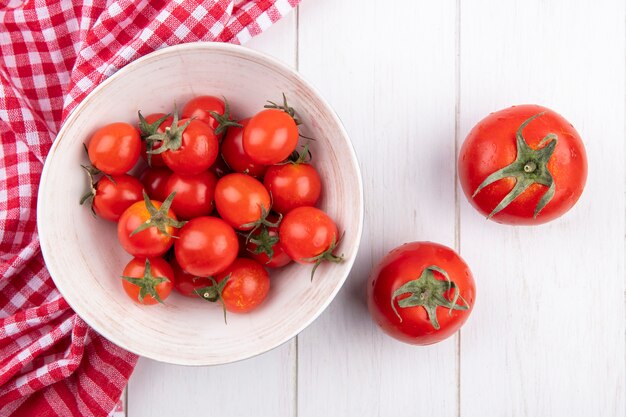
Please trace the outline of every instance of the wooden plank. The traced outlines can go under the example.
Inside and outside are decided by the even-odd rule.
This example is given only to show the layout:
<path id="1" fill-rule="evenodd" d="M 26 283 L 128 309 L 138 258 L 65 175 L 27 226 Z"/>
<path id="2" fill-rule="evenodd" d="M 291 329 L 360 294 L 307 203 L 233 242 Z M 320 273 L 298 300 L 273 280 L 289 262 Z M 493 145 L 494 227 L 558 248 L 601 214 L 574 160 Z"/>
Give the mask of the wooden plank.
<path id="1" fill-rule="evenodd" d="M 261 356 L 233 364 L 211 367 L 185 367 L 169 365 L 141 358 L 128 385 L 127 417 L 174 416 L 180 417 L 206 415 L 219 416 L 294 416 L 295 396 L 295 368 L 296 362 L 295 341 L 291 341 Z M 291 13 L 266 32 L 249 42 L 248 46 L 272 55 L 293 66 L 296 64 L 296 14 Z"/>
<path id="2" fill-rule="evenodd" d="M 463 200 L 461 206 L 461 253 L 473 270 L 477 283 L 477 303 L 473 315 L 461 334 L 461 416 L 624 416 L 624 326 L 624 72 L 624 2 L 620 0 L 589 3 L 583 0 L 504 2 L 477 0 L 460 3 L 461 46 L 460 65 L 460 133 L 462 139 L 475 123 L 489 112 L 515 104 L 538 103 L 557 110 L 577 128 L 587 148 L 590 166 L 587 187 L 578 205 L 561 219 L 540 227 L 508 227 L 486 221 Z"/>
<path id="3" fill-rule="evenodd" d="M 299 38 L 299 69 L 321 92 L 335 108 L 350 134 L 360 161 L 364 180 L 366 209 L 365 232 L 355 267 L 344 287 L 327 311 L 298 337 L 298 417 L 411 415 L 430 416 L 455 415 L 457 411 L 456 342 L 454 338 L 436 346 L 421 348 L 403 344 L 383 335 L 370 319 L 365 302 L 365 285 L 370 269 L 385 253 L 401 243 L 417 240 L 434 240 L 453 247 L 455 234 L 454 157 L 455 104 L 455 1 L 426 2 L 396 1 L 392 7 L 384 2 L 318 0 L 300 5 Z"/>

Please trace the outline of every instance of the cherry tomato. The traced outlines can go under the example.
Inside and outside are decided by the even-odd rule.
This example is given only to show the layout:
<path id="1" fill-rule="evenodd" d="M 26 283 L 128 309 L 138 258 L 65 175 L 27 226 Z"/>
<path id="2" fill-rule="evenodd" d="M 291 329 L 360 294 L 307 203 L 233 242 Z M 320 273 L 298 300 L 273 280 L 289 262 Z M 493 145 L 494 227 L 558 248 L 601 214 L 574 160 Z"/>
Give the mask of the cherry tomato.
<path id="1" fill-rule="evenodd" d="M 439 244 L 428 242 L 413 242 L 401 246 L 391 251 L 372 272 L 367 285 L 369 310 L 376 323 L 389 335 L 404 342 L 419 345 L 426 345 L 438 342 L 452 335 L 462 326 L 469 316 L 473 308 L 475 297 L 475 285 L 471 272 L 463 260 L 451 249 Z"/>
<path id="2" fill-rule="evenodd" d="M 481 121 L 471 130 L 461 148 L 458 163 L 459 179 L 465 195 L 473 206 L 484 215 L 499 223 L 528 225 L 545 223 L 562 215 L 574 205 L 582 193 L 587 178 L 587 160 L 584 146 L 577 132 L 568 121 L 550 109 L 535 105 L 520 105 L 492 113 Z"/>
<path id="3" fill-rule="evenodd" d="M 199 277 L 188 273 L 181 268 L 175 258 L 170 261 L 170 265 L 174 273 L 174 289 L 178 291 L 182 295 L 193 298 L 199 298 L 199 295 L 194 292 L 198 289 L 212 285 L 212 281 L 207 277 Z"/>
<path id="4" fill-rule="evenodd" d="M 160 123 L 157 122 L 167 115 L 163 113 L 155 113 L 147 116 L 139 124 L 142 139 L 141 148 L 141 156 L 147 163 L 149 160 L 149 165 L 154 168 L 166 167 L 166 165 L 161 154 L 151 154 L 148 159 L 146 138 L 156 133 L 164 133 L 166 127 L 169 127 L 172 123 L 173 119 L 172 117 L 168 117 Z M 152 149 L 158 149 L 161 145 L 161 143 L 157 142 L 153 144 Z"/>
<path id="5" fill-rule="evenodd" d="M 279 268 L 285 266 L 291 262 L 291 259 L 284 251 L 278 236 L 278 227 L 273 227 L 263 226 L 253 233 L 247 241 L 246 247 L 246 255 L 259 262 L 265 267 L 274 268 Z M 270 214 L 267 219 L 269 222 L 278 223 L 280 219 L 275 214 Z"/>
<path id="6" fill-rule="evenodd" d="M 273 203 L 272 209 L 279 213 L 285 214 L 297 207 L 308 206 L 314 206 L 317 202 L 321 193 L 321 181 L 318 173 L 314 167 L 307 163 L 288 163 L 281 165 L 275 165 L 270 167 L 267 171 L 264 178 L 264 185 L 271 194 Z"/>
<path id="7" fill-rule="evenodd" d="M 169 149 L 162 153 L 165 164 L 173 171 L 185 175 L 194 175 L 206 170 L 214 163 L 218 155 L 219 149 L 219 144 L 216 136 L 212 129 L 206 124 L 200 121 L 195 120 L 181 120 L 171 126 L 166 131 L 165 137 L 161 146 Z M 174 144 L 180 140 L 180 147 L 174 149 L 170 148 L 170 144 Z"/>
<path id="8" fill-rule="evenodd" d="M 126 266 L 122 274 L 122 285 L 127 295 L 135 302 L 146 305 L 152 305 L 163 301 L 170 295 L 174 281 L 174 274 L 169 264 L 161 258 L 133 258 Z"/>
<path id="9" fill-rule="evenodd" d="M 233 171 L 250 175 L 257 178 L 262 178 L 268 166 L 256 163 L 248 156 L 244 150 L 242 141 L 243 131 L 247 125 L 250 119 L 245 119 L 238 122 L 244 127 L 231 127 L 227 132 L 221 145 L 221 154 L 223 159 L 226 163 Z"/>
<path id="10" fill-rule="evenodd" d="M 270 281 L 268 272 L 257 262 L 253 260 L 245 258 L 237 258 L 230 266 L 217 277 L 217 282 L 220 283 L 227 278 L 226 284 L 225 284 L 220 297 L 226 310 L 235 313 L 246 313 L 258 307 L 266 298 L 269 292 L 270 286 Z"/>
<path id="11" fill-rule="evenodd" d="M 258 113 L 251 118 L 243 132 L 243 146 L 246 153 L 252 161 L 264 165 L 272 165 L 284 161 L 293 152 L 297 145 L 299 136 L 298 128 L 293 118 L 287 112 L 277 109 L 267 109 Z"/>
<path id="12" fill-rule="evenodd" d="M 175 257 L 182 268 L 188 273 L 205 277 L 214 275 L 226 269 L 236 259 L 239 248 L 237 236 L 232 227 L 222 220 L 214 217 L 198 217 L 191 220 L 180 230 L 174 246 Z"/>
<path id="13" fill-rule="evenodd" d="M 148 167 L 141 173 L 140 179 L 146 192 L 151 199 L 159 201 L 164 201 L 169 194 L 167 191 L 166 185 L 169 178 L 172 174 L 172 171 L 167 168 L 160 168 Z"/>
<path id="14" fill-rule="evenodd" d="M 123 174 L 110 177 L 114 180 L 112 181 L 107 176 L 103 176 L 97 183 L 95 187 L 96 193 L 93 199 L 92 207 L 96 215 L 107 220 L 114 221 L 118 221 L 123 212 L 134 203 L 143 199 L 142 194 L 143 186 L 139 180 L 127 174 Z"/>
<path id="15" fill-rule="evenodd" d="M 247 175 L 238 173 L 233 173 L 225 176 L 218 180 L 215 191 L 215 202 L 217 210 L 222 218 L 236 229 L 241 230 L 250 230 L 263 221 L 263 213 L 269 213 L 271 204 L 270 195 L 261 182 Z"/>
<path id="16" fill-rule="evenodd" d="M 119 122 L 115 122 L 102 127 L 95 132 L 90 139 L 88 145 L 88 152 L 89 158 L 93 165 L 101 171 L 111 175 L 118 175 L 123 174 L 133 168 L 139 158 L 141 147 L 141 140 L 138 130 L 133 126 L 127 123 Z"/>
<path id="17" fill-rule="evenodd" d="M 155 257 L 163 255 L 173 245 L 173 238 L 178 232 L 177 228 L 182 226 L 173 211 L 169 207 L 172 201 L 169 197 L 164 203 L 154 200 L 148 200 L 144 194 L 144 201 L 140 201 L 133 204 L 123 213 L 118 222 L 118 239 L 125 250 L 132 255 L 138 257 Z M 158 212 L 156 216 L 151 215 L 149 209 L 150 205 Z"/>
<path id="18" fill-rule="evenodd" d="M 172 208 L 179 218 L 184 219 L 189 219 L 210 214 L 213 210 L 214 206 L 214 195 L 217 179 L 214 174 L 209 171 L 205 171 L 195 175 L 182 175 L 175 173 L 171 175 L 166 185 L 166 194 L 169 195 L 173 192 L 176 192 L 176 196 L 172 203 Z"/>
<path id="19" fill-rule="evenodd" d="M 229 124 L 225 122 L 230 122 L 230 116 L 227 104 L 221 99 L 217 97 L 204 95 L 206 96 L 198 96 L 190 100 L 184 107 L 182 111 L 182 118 L 195 118 L 207 124 L 214 130 L 217 135 L 221 134 Z M 216 118 L 211 112 L 217 113 L 218 117 Z"/>

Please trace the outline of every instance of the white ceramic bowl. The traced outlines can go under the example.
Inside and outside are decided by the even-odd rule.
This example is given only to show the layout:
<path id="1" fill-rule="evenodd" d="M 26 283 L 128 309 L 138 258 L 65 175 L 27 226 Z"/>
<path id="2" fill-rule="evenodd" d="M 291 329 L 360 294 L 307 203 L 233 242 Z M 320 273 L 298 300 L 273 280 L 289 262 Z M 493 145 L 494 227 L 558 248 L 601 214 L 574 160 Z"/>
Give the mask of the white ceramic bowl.
<path id="1" fill-rule="evenodd" d="M 340 121 L 326 101 L 292 69 L 265 55 L 242 47 L 224 44 L 194 43 L 162 49 L 125 66 L 95 89 L 72 113 L 62 128 L 47 158 L 41 179 L 38 201 L 38 225 L 43 255 L 54 282 L 73 309 L 100 334 L 127 350 L 159 361 L 188 365 L 206 365 L 221 364 L 243 359 L 268 351 L 297 335 L 326 308 L 347 278 L 356 256 L 362 232 L 363 210 L 362 182 L 354 150 Z M 250 116 L 263 107 L 267 99 L 280 100 L 283 91 L 304 122 L 303 133 L 318 140 L 312 144 L 314 163 L 322 176 L 324 187 L 320 207 L 335 219 L 344 236 L 338 250 L 345 255 L 345 262 L 320 266 L 313 282 L 309 281 L 311 267 L 293 264 L 279 271 L 272 271 L 270 296 L 261 307 L 246 315 L 229 314 L 228 325 L 224 323 L 220 306 L 174 294 L 167 299 L 165 305 L 140 306 L 125 295 L 119 277 L 124 266 L 131 258 L 118 244 L 114 223 L 92 217 L 88 209 L 77 204 L 88 184 L 79 164 L 87 162 L 82 145 L 97 127 L 113 121 L 134 122 L 138 109 L 145 113 L 170 111 L 174 102 L 181 105 L 193 96 L 202 94 L 223 95 L 229 99 L 234 114 L 243 117 Z"/>

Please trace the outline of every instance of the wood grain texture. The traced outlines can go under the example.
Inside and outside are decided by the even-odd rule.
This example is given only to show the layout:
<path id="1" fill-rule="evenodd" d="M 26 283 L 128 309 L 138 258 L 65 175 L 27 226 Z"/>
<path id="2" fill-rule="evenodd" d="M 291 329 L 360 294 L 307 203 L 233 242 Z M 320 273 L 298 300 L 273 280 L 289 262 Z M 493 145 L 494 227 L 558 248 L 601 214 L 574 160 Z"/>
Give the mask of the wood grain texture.
<path id="1" fill-rule="evenodd" d="M 451 1 L 432 2 L 396 1 L 391 8 L 385 1 L 365 4 L 357 0 L 345 1 L 317 0 L 300 5 L 299 44 L 299 71 L 322 91 L 340 115 L 357 150 L 364 179 L 366 200 L 365 232 L 357 262 L 348 281 L 329 309 L 298 337 L 298 417 L 335 416 L 448 416 L 457 413 L 456 340 L 452 338 L 436 346 L 418 348 L 400 343 L 384 335 L 370 319 L 365 302 L 365 285 L 370 269 L 386 252 L 403 243 L 418 240 L 431 240 L 454 246 L 455 203 L 454 198 L 455 60 L 455 3 Z"/>
<path id="2" fill-rule="evenodd" d="M 495 2 L 485 1 L 461 2 L 460 128 L 461 138 L 487 113 L 513 104 L 538 103 L 557 110 L 577 128 L 586 146 L 589 159 L 589 176 L 586 189 L 577 205 L 561 219 L 540 227 L 508 227 L 485 221 L 463 200 L 461 213 L 461 254 L 472 267 L 478 285 L 478 294 L 473 317 L 461 333 L 461 416 L 624 416 L 624 189 L 624 2 L 619 0 L 591 3 L 584 1 L 555 1 Z"/>
<path id="3" fill-rule="evenodd" d="M 207 415 L 229 417 L 266 416 L 294 416 L 296 399 L 295 394 L 296 350 L 295 339 L 265 354 L 237 363 L 213 367 L 183 367 L 165 364 L 147 359 L 141 358 L 129 383 L 127 411 L 127 417 L 145 417 L 162 416 L 191 417 Z M 296 14 L 292 13 L 274 25 L 272 29 L 249 42 L 247 45 L 276 57 L 285 63 L 295 66 L 295 32 Z"/>

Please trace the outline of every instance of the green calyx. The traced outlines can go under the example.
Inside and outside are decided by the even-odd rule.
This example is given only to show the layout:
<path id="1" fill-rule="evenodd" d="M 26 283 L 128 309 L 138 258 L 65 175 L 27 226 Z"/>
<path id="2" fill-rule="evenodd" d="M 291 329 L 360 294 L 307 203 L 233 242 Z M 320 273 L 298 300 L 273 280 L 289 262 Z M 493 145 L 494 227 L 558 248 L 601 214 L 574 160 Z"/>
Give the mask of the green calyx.
<path id="1" fill-rule="evenodd" d="M 218 282 L 212 276 L 207 278 L 211 280 L 212 285 L 205 287 L 199 288 L 193 292 L 203 299 L 209 302 L 215 302 L 219 301 L 222 305 L 224 318 L 225 323 L 227 324 L 226 309 L 222 296 L 223 291 L 227 283 L 231 276 L 229 273 L 228 275 Z"/>
<path id="2" fill-rule="evenodd" d="M 296 151 L 298 150 L 294 150 L 284 162 L 277 164 L 280 165 L 290 164 L 295 165 L 306 164 L 310 163 L 312 159 L 312 155 L 309 149 L 309 142 L 306 142 L 301 152 Z"/>
<path id="3" fill-rule="evenodd" d="M 220 114 L 214 111 L 210 111 L 210 115 L 218 122 L 218 126 L 214 129 L 214 133 L 220 138 L 224 132 L 225 133 L 228 127 L 237 127 L 241 128 L 244 126 L 239 123 L 231 119 L 229 104 L 226 98 L 222 96 L 224 103 L 225 110 L 223 115 Z"/>
<path id="4" fill-rule="evenodd" d="M 471 196 L 474 197 L 485 187 L 503 178 L 515 178 L 516 182 L 513 188 L 500 202 L 486 218 L 490 218 L 501 211 L 533 184 L 537 183 L 549 187 L 535 207 L 534 214 L 535 218 L 554 196 L 556 187 L 552 176 L 547 167 L 549 161 L 555 150 L 558 140 L 557 134 L 551 133 L 546 135 L 539 144 L 539 149 L 532 149 L 527 143 L 522 134 L 522 130 L 535 118 L 542 116 L 544 111 L 531 117 L 522 123 L 516 133 L 517 156 L 515 161 L 509 165 L 489 175 L 478 187 Z"/>
<path id="5" fill-rule="evenodd" d="M 246 242 L 250 241 L 251 238 L 255 231 L 264 226 L 269 227 L 278 227 L 282 219 L 282 214 L 279 214 L 279 219 L 275 222 L 270 222 L 267 218 L 269 215 L 269 210 L 265 208 L 262 204 L 258 204 L 261 210 L 261 215 L 259 219 L 253 222 L 247 223 L 240 226 L 240 229 L 251 229 L 246 238 Z"/>
<path id="6" fill-rule="evenodd" d="M 270 104 L 265 105 L 264 108 L 269 109 L 276 109 L 281 110 L 285 112 L 290 116 L 291 116 L 294 121 L 296 125 L 300 125 L 301 121 L 297 118 L 296 113 L 294 108 L 289 106 L 288 101 L 287 103 L 286 95 L 282 92 L 283 101 L 282 105 L 269 100 L 267 102 Z"/>
<path id="7" fill-rule="evenodd" d="M 151 166 L 151 157 L 153 153 L 152 151 L 157 140 L 146 140 L 150 137 L 159 133 L 158 130 L 160 126 L 165 120 L 171 116 L 171 113 L 163 116 L 152 123 L 148 123 L 141 113 L 141 111 L 138 111 L 138 114 L 141 139 L 145 141 L 146 143 L 147 161 L 149 166 Z"/>
<path id="8" fill-rule="evenodd" d="M 163 301 L 156 290 L 156 287 L 161 283 L 171 281 L 166 277 L 157 277 L 153 276 L 151 269 L 150 261 L 146 258 L 145 263 L 145 268 L 143 277 L 139 278 L 135 277 L 121 276 L 122 279 L 141 288 L 138 295 L 138 301 L 143 304 L 145 296 L 149 295 L 159 303 L 163 303 Z"/>
<path id="9" fill-rule="evenodd" d="M 175 196 L 176 192 L 172 192 L 161 205 L 159 209 L 156 208 L 144 190 L 143 192 L 143 196 L 146 207 L 151 217 L 135 229 L 129 236 L 132 236 L 151 227 L 155 227 L 162 233 L 167 236 L 174 237 L 167 231 L 167 227 L 181 228 L 186 222 L 182 221 L 178 221 L 168 216 L 168 212 Z"/>
<path id="10" fill-rule="evenodd" d="M 168 150 L 178 150 L 182 145 L 182 138 L 184 130 L 189 126 L 193 118 L 189 119 L 181 126 L 178 125 L 179 120 L 177 111 L 174 109 L 172 124 L 168 127 L 166 127 L 163 133 L 157 132 L 145 138 L 147 147 L 151 144 L 150 149 L 147 151 L 148 155 L 153 154 L 160 154 Z M 161 142 L 161 146 L 156 149 L 153 148 L 154 142 Z"/>
<path id="11" fill-rule="evenodd" d="M 402 318 L 396 308 L 394 302 L 397 297 L 406 294 L 410 294 L 410 296 L 397 301 L 398 306 L 401 308 L 420 306 L 424 307 L 431 323 L 437 331 L 440 327 L 436 313 L 437 307 L 441 307 L 448 308 L 450 316 L 453 310 L 465 310 L 469 309 L 469 305 L 465 299 L 461 296 L 458 288 L 454 282 L 450 279 L 446 271 L 436 265 L 431 265 L 424 269 L 419 278 L 409 281 L 394 291 L 391 298 L 391 307 L 402 323 Z M 448 300 L 444 295 L 452 289 L 455 291 L 454 296 L 452 300 Z M 435 271 L 443 275 L 447 280 L 441 280 L 435 279 L 434 274 Z M 457 300 L 461 300 L 465 305 L 458 305 Z"/>
<path id="12" fill-rule="evenodd" d="M 250 252 L 258 255 L 264 253 L 268 256 L 268 262 L 270 262 L 273 257 L 274 253 L 274 247 L 279 241 L 279 237 L 276 235 L 272 236 L 269 231 L 269 227 L 265 225 L 260 227 L 260 232 L 257 234 L 248 238 L 248 241 L 256 245 L 255 249 Z"/>
<path id="13" fill-rule="evenodd" d="M 338 256 L 333 253 L 338 245 L 340 240 L 343 236 L 343 234 L 337 241 L 334 237 L 332 243 L 327 250 L 318 255 L 314 257 L 308 258 L 303 258 L 302 261 L 314 263 L 311 273 L 310 280 L 312 281 L 315 273 L 317 269 L 322 262 L 327 262 L 338 263 L 342 262 L 344 258 L 343 254 Z"/>

